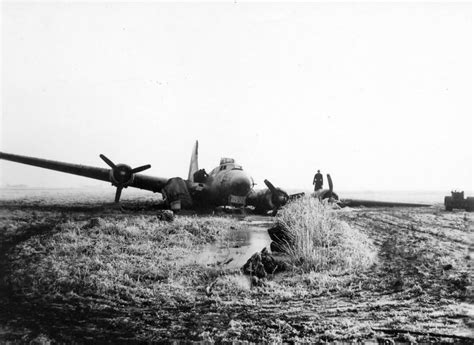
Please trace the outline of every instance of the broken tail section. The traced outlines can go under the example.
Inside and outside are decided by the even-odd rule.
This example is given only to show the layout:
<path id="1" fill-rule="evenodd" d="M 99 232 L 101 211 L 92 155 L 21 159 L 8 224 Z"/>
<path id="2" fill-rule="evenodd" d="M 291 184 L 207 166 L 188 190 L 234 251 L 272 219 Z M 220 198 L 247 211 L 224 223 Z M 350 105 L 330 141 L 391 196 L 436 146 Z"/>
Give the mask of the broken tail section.
<path id="1" fill-rule="evenodd" d="M 189 170 L 188 179 L 189 181 L 194 182 L 194 173 L 199 170 L 198 163 L 198 141 L 196 141 L 193 148 L 191 157 Z"/>

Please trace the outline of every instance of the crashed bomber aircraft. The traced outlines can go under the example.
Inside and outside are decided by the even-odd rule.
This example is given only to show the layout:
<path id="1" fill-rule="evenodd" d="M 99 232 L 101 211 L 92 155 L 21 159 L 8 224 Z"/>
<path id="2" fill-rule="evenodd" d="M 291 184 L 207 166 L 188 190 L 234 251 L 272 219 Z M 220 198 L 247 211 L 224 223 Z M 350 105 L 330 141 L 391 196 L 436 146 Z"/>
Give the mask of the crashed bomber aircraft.
<path id="1" fill-rule="evenodd" d="M 196 207 L 223 206 L 228 205 L 240 207 L 247 205 L 254 206 L 256 212 L 265 213 L 272 210 L 275 215 L 278 208 L 286 204 L 290 198 L 288 194 L 279 188 L 274 187 L 269 181 L 265 179 L 266 189 L 256 191 L 252 189 L 255 184 L 252 178 L 232 158 L 222 158 L 219 166 L 215 168 L 208 174 L 203 170 L 198 169 L 198 142 L 196 141 L 192 153 L 188 177 L 187 181 L 179 177 L 167 178 L 156 177 L 145 175 L 139 173 L 150 168 L 151 164 L 133 168 L 125 164 L 115 164 L 105 156 L 101 154 L 101 158 L 111 169 L 80 165 L 12 154 L 0 152 L 0 159 L 21 163 L 109 182 L 116 187 L 115 203 L 119 202 L 123 188 L 133 187 L 151 191 L 161 193 L 167 205 L 174 211 L 178 211 L 182 208 L 189 209 Z"/>
<path id="2" fill-rule="evenodd" d="M 115 203 L 119 204 L 122 188 L 133 187 L 161 193 L 167 206 L 174 211 L 178 211 L 182 208 L 188 209 L 197 208 L 206 208 L 220 206 L 231 206 L 242 207 L 247 205 L 255 207 L 255 212 L 265 214 L 270 210 L 274 216 L 280 207 L 285 205 L 290 200 L 301 196 L 305 193 L 289 195 L 284 191 L 275 187 L 268 180 L 264 181 L 268 189 L 254 190 L 254 180 L 231 158 L 222 158 L 219 166 L 215 168 L 208 174 L 198 167 L 198 142 L 196 141 L 192 153 L 187 181 L 179 177 L 164 178 L 138 174 L 150 168 L 150 164 L 135 168 L 132 168 L 125 164 L 115 164 L 103 154 L 99 156 L 111 169 L 87 166 L 18 155 L 0 152 L 0 159 L 7 160 L 86 177 L 111 182 L 116 188 Z M 313 193 L 312 196 L 321 199 L 328 199 L 341 207 L 349 206 L 384 207 L 417 207 L 430 205 L 422 204 L 349 199 L 341 199 L 333 190 L 333 185 L 330 175 L 327 175 L 329 189 L 321 189 Z"/>

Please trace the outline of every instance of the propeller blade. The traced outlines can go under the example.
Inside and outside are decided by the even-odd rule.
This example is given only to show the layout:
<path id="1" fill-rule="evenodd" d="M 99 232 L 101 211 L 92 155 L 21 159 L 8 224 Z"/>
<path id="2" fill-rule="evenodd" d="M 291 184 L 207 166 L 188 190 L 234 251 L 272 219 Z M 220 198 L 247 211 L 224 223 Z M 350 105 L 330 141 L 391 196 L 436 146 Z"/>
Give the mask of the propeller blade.
<path id="1" fill-rule="evenodd" d="M 327 178 L 329 187 L 329 190 L 332 196 L 333 193 L 333 184 L 330 174 L 327 174 Z"/>
<path id="2" fill-rule="evenodd" d="M 109 159 L 104 155 L 102 154 L 100 154 L 100 158 L 108 165 L 113 169 L 117 168 L 116 167 L 116 165 Z"/>
<path id="3" fill-rule="evenodd" d="M 331 202 L 337 200 L 335 201 L 339 200 L 339 198 L 337 194 L 333 192 L 333 183 L 330 175 L 328 173 L 327 176 L 329 188 L 328 192 L 326 193 L 325 194 L 324 198 L 328 198 Z"/>
<path id="4" fill-rule="evenodd" d="M 278 189 L 269 181 L 265 179 L 264 182 L 266 186 L 267 186 L 271 193 L 271 201 L 273 205 L 273 209 L 272 216 L 275 216 L 277 213 L 279 208 L 283 206 L 287 203 L 290 198 L 287 193 L 278 188 Z"/>
<path id="5" fill-rule="evenodd" d="M 148 169 L 152 167 L 150 166 L 152 165 L 148 164 L 146 165 L 132 169 L 131 172 L 132 173 L 138 173 Z"/>
<path id="6" fill-rule="evenodd" d="M 265 179 L 264 182 L 265 184 L 269 189 L 272 193 L 273 195 L 276 191 L 276 188 L 274 187 L 272 183 Z"/>
<path id="7" fill-rule="evenodd" d="M 115 199 L 115 203 L 119 203 L 120 198 L 122 189 L 124 188 L 121 187 L 117 187 L 116 192 Z"/>

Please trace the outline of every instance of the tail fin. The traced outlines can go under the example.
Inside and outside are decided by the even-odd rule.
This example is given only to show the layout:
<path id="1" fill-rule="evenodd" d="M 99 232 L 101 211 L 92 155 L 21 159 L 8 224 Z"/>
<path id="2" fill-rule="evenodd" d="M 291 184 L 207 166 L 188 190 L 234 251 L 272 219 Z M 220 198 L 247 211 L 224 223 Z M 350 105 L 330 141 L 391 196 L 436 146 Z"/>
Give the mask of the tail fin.
<path id="1" fill-rule="evenodd" d="M 194 146 L 192 152 L 190 163 L 188 178 L 188 180 L 193 182 L 194 180 L 193 176 L 195 172 L 199 170 L 198 163 L 198 141 L 196 141 Z"/>

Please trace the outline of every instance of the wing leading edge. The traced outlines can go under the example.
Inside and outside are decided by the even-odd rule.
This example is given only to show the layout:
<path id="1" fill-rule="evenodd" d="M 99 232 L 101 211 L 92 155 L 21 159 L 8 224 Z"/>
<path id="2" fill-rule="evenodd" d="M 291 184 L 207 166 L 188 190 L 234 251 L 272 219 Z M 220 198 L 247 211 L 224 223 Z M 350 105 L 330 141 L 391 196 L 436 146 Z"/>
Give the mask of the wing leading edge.
<path id="1" fill-rule="evenodd" d="M 110 175 L 111 169 L 101 168 L 83 165 L 75 164 L 44 159 L 0 152 L 0 159 L 11 161 L 43 168 L 57 171 L 81 176 L 94 179 L 108 182 L 112 182 Z M 133 187 L 160 193 L 163 187 L 167 183 L 168 179 L 139 174 L 135 174 L 132 182 L 126 187 Z"/>

